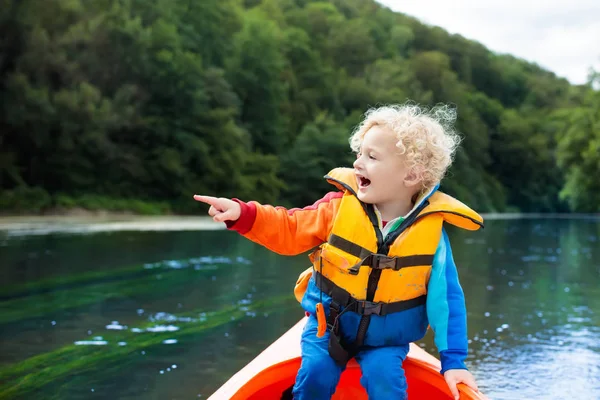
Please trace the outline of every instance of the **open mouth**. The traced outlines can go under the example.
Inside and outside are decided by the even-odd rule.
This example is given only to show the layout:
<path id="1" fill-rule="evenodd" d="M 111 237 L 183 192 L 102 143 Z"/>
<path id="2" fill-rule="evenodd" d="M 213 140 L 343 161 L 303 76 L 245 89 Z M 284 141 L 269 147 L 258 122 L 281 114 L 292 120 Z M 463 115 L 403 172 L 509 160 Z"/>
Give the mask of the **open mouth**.
<path id="1" fill-rule="evenodd" d="M 369 186 L 371 183 L 372 182 L 368 179 L 364 177 L 360 176 L 358 176 L 359 187 L 361 188 L 365 188 Z"/>

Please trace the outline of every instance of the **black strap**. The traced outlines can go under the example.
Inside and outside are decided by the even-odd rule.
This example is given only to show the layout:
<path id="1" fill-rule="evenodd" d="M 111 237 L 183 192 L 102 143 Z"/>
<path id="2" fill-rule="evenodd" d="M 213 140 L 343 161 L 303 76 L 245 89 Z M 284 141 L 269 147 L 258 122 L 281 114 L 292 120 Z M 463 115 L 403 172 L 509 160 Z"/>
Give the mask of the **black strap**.
<path id="1" fill-rule="evenodd" d="M 352 275 L 356 275 L 362 266 L 368 266 L 374 269 L 391 269 L 397 271 L 403 268 L 407 267 L 429 265 L 433 264 L 434 254 L 424 254 L 405 256 L 390 256 L 383 254 L 375 254 L 371 251 L 359 245 L 332 233 L 328 241 L 329 244 L 344 251 L 360 259 L 361 260 L 348 270 Z"/>
<path id="2" fill-rule="evenodd" d="M 432 265 L 434 260 L 434 254 L 420 254 L 416 255 L 398 257 L 394 257 L 395 265 L 391 268 L 396 271 L 402 268 L 408 267 L 419 266 L 425 266 Z M 377 266 L 372 266 L 372 268 L 378 268 L 381 263 L 381 256 Z M 380 269 L 388 268 L 384 264 L 384 268 Z"/>
<path id="3" fill-rule="evenodd" d="M 360 259 L 362 259 L 374 253 L 373 252 L 363 247 L 344 238 L 334 234 L 330 234 L 328 241 L 328 243 L 335 247 L 340 249 L 347 253 L 352 255 Z"/>
<path id="4" fill-rule="evenodd" d="M 388 303 L 365 301 L 359 301 L 350 304 L 347 308 L 352 311 L 362 315 L 377 315 L 382 316 L 403 311 L 423 305 L 426 303 L 426 295 L 422 295 L 412 299 Z"/>
<path id="5" fill-rule="evenodd" d="M 389 254 L 389 246 L 385 246 L 384 240 L 381 229 L 379 229 L 379 220 L 373 204 L 369 204 L 367 208 L 368 210 L 368 216 L 373 226 L 375 233 L 376 233 L 378 250 L 377 253 L 382 254 Z M 366 300 L 373 301 L 378 285 L 379 280 L 382 270 L 375 269 L 370 271 L 368 280 L 367 285 L 367 289 Z"/>
<path id="6" fill-rule="evenodd" d="M 426 304 L 426 294 L 412 299 L 389 303 L 356 300 L 345 290 L 336 285 L 317 271 L 318 276 L 316 280 L 317 284 L 321 291 L 327 293 L 332 299 L 327 320 L 327 324 L 330 335 L 328 345 L 328 351 L 333 360 L 340 366 L 344 367 L 351 358 L 355 356 L 359 349 L 363 346 L 365 337 L 370 323 L 371 315 L 375 315 L 384 316 L 393 313 L 403 311 Z M 356 312 L 362 316 L 359 325 L 354 343 L 344 343 L 339 331 L 340 327 L 339 316 L 343 313 L 349 311 Z"/>
<path id="7" fill-rule="evenodd" d="M 347 310 L 341 310 L 340 305 L 332 298 L 329 309 L 329 314 L 327 317 L 327 327 L 329 331 L 328 352 L 331 357 L 339 366 L 343 368 L 351 358 L 355 356 L 358 351 L 358 348 L 352 344 L 345 343 L 340 333 L 340 325 L 339 316 Z"/>
<path id="8" fill-rule="evenodd" d="M 403 268 L 410 267 L 432 265 L 434 258 L 434 254 L 429 254 L 405 256 L 397 257 L 399 256 L 389 256 L 382 254 L 372 254 L 361 260 L 348 270 L 350 274 L 357 275 L 362 266 L 368 266 L 376 270 L 390 269 L 397 271 Z"/>
<path id="9" fill-rule="evenodd" d="M 371 315 L 362 315 L 357 332 L 357 333 L 354 344 L 355 347 L 359 348 L 363 346 L 367 331 L 370 323 L 371 317 Z"/>
<path id="10" fill-rule="evenodd" d="M 426 300 L 426 294 L 412 299 L 388 303 L 357 300 L 350 295 L 347 291 L 334 284 L 331 280 L 316 272 L 320 276 L 316 279 L 317 285 L 323 292 L 330 296 L 338 309 L 341 307 L 344 311 L 348 310 L 363 315 L 375 315 L 384 316 L 393 313 L 403 311 L 420 306 L 425 304 Z"/>

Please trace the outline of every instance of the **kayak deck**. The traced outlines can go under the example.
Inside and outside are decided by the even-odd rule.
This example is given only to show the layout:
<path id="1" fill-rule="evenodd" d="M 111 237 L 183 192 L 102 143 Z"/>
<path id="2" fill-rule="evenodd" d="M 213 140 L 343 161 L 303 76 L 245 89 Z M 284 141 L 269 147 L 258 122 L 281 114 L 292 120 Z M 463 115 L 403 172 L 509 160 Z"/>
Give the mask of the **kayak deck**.
<path id="1" fill-rule="evenodd" d="M 241 370 L 233 376 L 211 396 L 208 400 L 251 400 L 280 399 L 284 391 L 294 384 L 295 378 L 301 362 L 300 353 L 300 336 L 307 318 L 303 318 L 295 325 Z M 403 365 L 407 379 L 409 399 L 449 400 L 453 398 L 443 377 L 439 374 L 440 362 L 434 357 L 417 346 L 411 343 L 409 353 Z M 346 369 L 342 374 L 336 392 L 331 399 L 338 400 L 355 400 L 368 399 L 366 392 L 360 384 L 361 370 L 354 358 L 348 364 Z M 482 400 L 487 399 L 484 395 L 475 392 L 465 385 L 459 384 L 459 390 L 461 394 L 461 400 Z"/>

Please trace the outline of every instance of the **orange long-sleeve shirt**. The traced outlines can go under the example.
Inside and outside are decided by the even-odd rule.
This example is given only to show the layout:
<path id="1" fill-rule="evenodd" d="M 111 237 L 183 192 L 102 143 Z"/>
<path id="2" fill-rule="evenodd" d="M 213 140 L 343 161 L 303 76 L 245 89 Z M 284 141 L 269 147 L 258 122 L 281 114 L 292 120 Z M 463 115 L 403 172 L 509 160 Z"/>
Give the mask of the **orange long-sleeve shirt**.
<path id="1" fill-rule="evenodd" d="M 285 209 L 284 207 L 276 207 L 269 205 L 263 205 L 253 201 L 248 203 L 235 199 L 241 206 L 241 214 L 238 220 L 228 224 L 228 228 L 236 231 L 251 240 L 279 254 L 286 255 L 297 255 L 326 242 L 333 225 L 334 219 L 339 209 L 343 192 L 329 192 L 324 197 L 313 204 L 304 208 Z"/>

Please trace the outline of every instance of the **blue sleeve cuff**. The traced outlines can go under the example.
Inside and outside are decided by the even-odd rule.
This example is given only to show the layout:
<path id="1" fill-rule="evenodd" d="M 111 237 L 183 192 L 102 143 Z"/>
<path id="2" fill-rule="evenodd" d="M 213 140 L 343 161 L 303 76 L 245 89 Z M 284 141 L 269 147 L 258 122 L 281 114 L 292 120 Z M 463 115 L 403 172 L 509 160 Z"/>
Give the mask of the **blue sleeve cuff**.
<path id="1" fill-rule="evenodd" d="M 462 369 L 466 370 L 468 369 L 465 364 L 464 361 L 467 355 L 467 351 L 457 350 L 446 350 L 440 352 L 440 356 L 441 360 L 442 368 L 440 372 L 443 375 L 447 370 L 454 369 Z"/>

